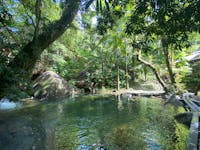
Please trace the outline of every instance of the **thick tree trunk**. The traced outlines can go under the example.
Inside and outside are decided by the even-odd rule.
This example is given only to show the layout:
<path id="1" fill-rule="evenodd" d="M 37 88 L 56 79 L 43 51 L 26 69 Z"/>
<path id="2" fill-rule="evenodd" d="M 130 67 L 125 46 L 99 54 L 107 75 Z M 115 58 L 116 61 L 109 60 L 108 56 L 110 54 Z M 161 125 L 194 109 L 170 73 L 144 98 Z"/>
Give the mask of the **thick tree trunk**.
<path id="1" fill-rule="evenodd" d="M 163 38 L 161 41 L 162 43 L 164 53 L 166 65 L 167 65 L 168 71 L 170 77 L 170 81 L 173 86 L 175 84 L 175 80 L 174 75 L 172 70 L 172 66 L 171 66 L 169 53 L 168 46 L 166 41 L 167 40 Z"/>
<path id="2" fill-rule="evenodd" d="M 39 31 L 40 23 L 41 15 L 41 11 L 42 1 L 40 0 L 36 0 L 35 9 L 35 15 L 36 19 L 35 26 L 34 36 L 34 40 L 37 40 L 38 35 Z"/>
<path id="3" fill-rule="evenodd" d="M 163 88 L 166 93 L 168 92 L 168 89 L 164 82 L 161 78 L 156 69 L 153 65 L 146 61 L 141 58 L 141 50 L 139 50 L 137 56 L 137 60 L 143 64 L 147 66 L 152 70 L 156 77 L 156 78 Z"/>
<path id="4" fill-rule="evenodd" d="M 73 20 L 77 12 L 79 5 L 80 0 L 69 0 L 68 3 L 64 9 L 62 15 L 60 19 L 45 26 L 40 30 L 43 31 L 41 34 L 37 35 L 37 38 L 33 38 L 33 40 L 26 45 L 19 53 L 10 64 L 10 67 L 13 68 L 21 69 L 31 72 L 34 67 L 36 62 L 45 48 L 46 48 L 52 43 L 59 37 L 64 33 L 69 26 Z"/>
<path id="5" fill-rule="evenodd" d="M 40 34 L 38 34 L 38 27 L 36 29 L 35 37 L 33 37 L 33 40 L 28 43 L 9 64 L 9 70 L 4 70 L 4 71 L 0 73 L 0 77 L 1 81 L 0 86 L 0 96 L 4 95 L 4 92 L 8 90 L 5 89 L 11 86 L 11 85 L 18 84 L 13 82 L 12 78 L 16 78 L 14 74 L 17 70 L 17 74 L 19 78 L 23 79 L 24 77 L 29 78 L 36 63 L 36 62 L 45 48 L 46 48 L 65 32 L 66 30 L 72 22 L 74 18 L 77 13 L 79 6 L 81 0 L 68 0 L 66 5 L 64 9 L 63 10 L 62 15 L 60 19 L 50 23 L 42 28 Z M 38 24 L 39 26 L 39 12 L 38 14 Z M 14 73 L 9 73 L 12 71 Z"/>

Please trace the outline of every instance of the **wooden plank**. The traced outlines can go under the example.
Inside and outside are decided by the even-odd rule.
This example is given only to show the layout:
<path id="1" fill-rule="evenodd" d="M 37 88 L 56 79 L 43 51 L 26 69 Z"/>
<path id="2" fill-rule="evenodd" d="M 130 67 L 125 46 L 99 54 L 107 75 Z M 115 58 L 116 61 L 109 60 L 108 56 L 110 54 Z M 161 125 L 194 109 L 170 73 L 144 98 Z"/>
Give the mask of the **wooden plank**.
<path id="1" fill-rule="evenodd" d="M 131 90 L 133 91 L 128 91 L 124 93 L 133 95 L 144 96 L 160 96 L 166 93 L 163 91 L 152 91 L 138 90 Z"/>
<path id="2" fill-rule="evenodd" d="M 191 98 L 192 101 L 198 103 L 200 103 L 200 101 L 195 99 Z"/>
<path id="3" fill-rule="evenodd" d="M 197 106 L 200 106 L 200 101 L 195 99 L 191 99 L 193 103 L 194 102 Z"/>
<path id="4" fill-rule="evenodd" d="M 199 106 L 190 100 L 187 101 L 193 106 L 194 111 L 200 111 L 200 110 Z"/>
<path id="5" fill-rule="evenodd" d="M 187 104 L 191 111 L 198 111 L 195 109 L 197 108 L 193 106 L 188 100 L 184 100 L 185 103 Z"/>
<path id="6" fill-rule="evenodd" d="M 187 99 L 183 101 L 191 108 L 191 111 L 199 111 L 200 113 L 200 107 L 189 99 Z"/>
<path id="7" fill-rule="evenodd" d="M 194 108 L 195 106 L 196 111 L 200 112 L 200 107 L 195 103 L 191 100 L 189 100 L 190 102 L 193 106 Z"/>
<path id="8" fill-rule="evenodd" d="M 193 112 L 193 115 L 190 127 L 190 131 L 187 143 L 187 150 L 197 150 L 198 148 L 198 137 L 199 121 L 199 112 Z"/>

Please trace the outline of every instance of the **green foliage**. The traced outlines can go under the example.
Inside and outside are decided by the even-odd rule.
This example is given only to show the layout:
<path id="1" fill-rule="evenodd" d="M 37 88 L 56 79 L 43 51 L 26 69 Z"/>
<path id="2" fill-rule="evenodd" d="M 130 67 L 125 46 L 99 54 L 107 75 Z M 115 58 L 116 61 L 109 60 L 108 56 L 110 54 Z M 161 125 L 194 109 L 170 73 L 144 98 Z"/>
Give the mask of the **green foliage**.
<path id="1" fill-rule="evenodd" d="M 169 2 L 165 1 L 137 1 L 119 0 L 115 1 L 101 0 L 88 0 L 82 1 L 81 6 L 85 5 L 87 9 L 80 9 L 77 17 L 70 26 L 70 28 L 63 35 L 47 48 L 43 52 L 35 68 L 34 73 L 42 72 L 46 70 L 52 70 L 58 73 L 67 80 L 69 80 L 73 83 L 78 80 L 84 80 L 88 82 L 95 82 L 98 87 L 106 86 L 116 88 L 118 75 L 119 77 L 121 86 L 125 87 L 127 81 L 133 80 L 133 76 L 139 81 L 147 76 L 151 76 L 150 70 L 136 61 L 136 53 L 137 49 L 142 49 L 142 57 L 152 63 L 164 79 L 166 76 L 166 82 L 169 83 L 168 78 L 168 74 L 166 68 L 165 57 L 161 43 L 161 39 L 165 39 L 165 43 L 169 49 L 169 57 L 175 74 L 177 86 L 184 91 L 183 77 L 189 88 L 191 83 L 196 86 L 199 77 L 196 75 L 198 71 L 193 71 L 185 76 L 187 72 L 187 66 L 185 69 L 186 60 L 183 58 L 190 53 L 190 50 L 186 49 L 189 45 L 193 45 L 191 52 L 199 46 L 199 35 L 196 31 L 199 24 L 198 19 L 198 2 L 195 0 L 194 2 L 183 0 L 182 2 L 170 0 Z M 0 8 L 0 17 L 1 21 L 0 38 L 0 73 L 5 72 L 5 76 L 9 76 L 7 85 L 13 83 L 17 85 L 22 84 L 25 88 L 27 83 L 25 71 L 13 70 L 9 68 L 9 64 L 26 44 L 34 38 L 35 32 L 42 33 L 48 25 L 59 20 L 63 9 L 68 1 L 52 1 L 44 0 L 38 8 L 36 6 L 36 1 L 26 0 L 19 1 L 9 0 L 8 1 L 2 0 Z M 38 17 L 36 10 L 41 9 L 40 15 Z M 91 20 L 97 20 L 97 24 Z M 195 70 L 200 68 L 194 66 Z M 191 36 L 188 32 L 192 32 Z"/>
<path id="2" fill-rule="evenodd" d="M 189 70 L 189 69 L 188 65 L 183 65 L 180 67 L 178 67 L 175 69 L 174 70 L 175 75 L 176 85 L 178 88 L 180 93 L 183 93 L 186 89 L 186 87 L 184 81 L 185 76 L 188 74 Z"/>
<path id="3" fill-rule="evenodd" d="M 6 83 L 0 86 L 0 91 L 1 89 L 2 93 L 0 93 L 0 97 L 2 97 L 6 95 L 6 97 L 14 101 L 17 101 L 23 98 L 26 98 L 32 96 L 33 94 L 32 84 L 29 79 L 25 78 L 27 77 L 25 70 L 24 72 L 19 72 L 19 70 L 13 70 L 12 68 L 5 66 L 0 66 L 0 73 L 4 72 L 4 76 L 1 77 L 2 80 L 6 81 Z M 11 85 L 13 86 L 10 86 Z"/>
<path id="4" fill-rule="evenodd" d="M 0 3 L 1 4 L 0 9 L 0 51 L 0 74 L 2 83 L 0 88 L 1 90 L 0 96 L 7 95 L 4 93 L 13 93 L 17 95 L 18 91 L 26 91 L 30 96 L 32 92 L 28 92 L 31 90 L 26 90 L 31 87 L 30 80 L 30 75 L 27 74 L 27 70 L 22 66 L 17 69 L 14 66 L 12 69 L 12 63 L 15 65 L 12 61 L 20 53 L 23 48 L 28 43 L 35 38 L 37 34 L 41 33 L 46 26 L 50 21 L 54 21 L 58 19 L 61 15 L 61 10 L 58 4 L 54 2 L 45 0 L 46 1 L 42 1 L 41 5 L 37 6 L 36 4 L 38 1 L 25 0 L 19 1 L 11 0 L 5 1 L 7 0 L 2 0 Z M 32 65 L 23 63 L 24 62 L 29 59 L 29 55 L 24 55 L 20 58 L 21 60 L 23 65 Z M 33 62 L 37 57 L 34 51 L 31 55 L 32 56 L 34 55 L 36 58 L 31 59 Z M 37 11 L 42 9 L 42 11 Z M 38 13 L 39 12 L 39 16 Z"/>
<path id="5" fill-rule="evenodd" d="M 189 131 L 185 125 L 181 124 L 176 122 L 176 128 L 175 132 L 176 136 L 176 144 L 175 146 L 176 150 L 186 149 L 186 140 L 188 137 Z"/>
<path id="6" fill-rule="evenodd" d="M 184 80 L 188 89 L 193 92 L 196 93 L 200 90 L 200 62 L 195 62 L 191 64 L 191 71 L 186 74 L 188 75 L 186 75 Z"/>
<path id="7" fill-rule="evenodd" d="M 105 0 L 105 1 L 100 0 L 96 0 L 96 4 L 97 16 L 97 29 L 100 35 L 104 35 L 107 31 L 108 29 L 112 29 L 118 19 L 119 19 L 125 15 L 125 9 L 126 5 L 128 2 L 127 0 L 117 1 L 109 1 Z M 99 14 L 100 11 L 100 16 Z"/>

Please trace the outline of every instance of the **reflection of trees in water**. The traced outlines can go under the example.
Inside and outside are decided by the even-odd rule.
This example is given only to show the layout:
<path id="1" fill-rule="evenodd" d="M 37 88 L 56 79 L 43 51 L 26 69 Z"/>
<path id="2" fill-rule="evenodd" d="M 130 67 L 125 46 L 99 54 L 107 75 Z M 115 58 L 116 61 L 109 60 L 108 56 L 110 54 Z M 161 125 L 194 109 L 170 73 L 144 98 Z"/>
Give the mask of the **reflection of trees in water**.
<path id="1" fill-rule="evenodd" d="M 146 144 L 143 140 L 143 138 L 139 133 L 138 134 L 136 130 L 132 125 L 132 127 L 126 124 L 119 126 L 112 129 L 110 133 L 108 133 L 105 137 L 105 147 L 107 147 L 111 149 L 120 150 L 131 149 L 144 150 L 146 148 Z"/>
<path id="2" fill-rule="evenodd" d="M 79 129 L 75 129 L 75 127 L 73 127 L 73 128 L 66 125 L 67 126 L 58 127 L 56 130 L 56 134 L 55 139 L 56 141 L 55 145 L 56 143 L 56 150 L 75 150 L 78 146 L 78 141 L 77 136 L 78 138 L 78 133 Z"/>
<path id="3" fill-rule="evenodd" d="M 27 138 L 33 128 L 35 133 L 34 137 L 30 134 L 32 138 L 36 137 L 40 137 L 42 141 L 38 141 L 40 146 L 49 145 L 46 149 L 71 150 L 77 149 L 82 143 L 88 145 L 96 144 L 96 146 L 101 145 L 114 150 L 133 149 L 145 149 L 146 145 L 143 140 L 151 137 L 145 137 L 144 133 L 146 129 L 150 128 L 151 135 L 155 136 L 153 130 L 161 137 L 158 139 L 163 149 L 172 149 L 176 143 L 172 141 L 176 138 L 175 132 L 177 131 L 173 116 L 177 110 L 173 107 L 167 106 L 163 107 L 159 100 L 148 98 L 134 98 L 134 100 L 129 100 L 119 97 L 114 100 L 114 97 L 107 97 L 85 98 L 81 97 L 76 99 L 76 101 L 67 102 L 57 102 L 39 105 L 36 107 L 32 107 L 21 110 L 19 113 L 13 112 L 12 118 L 9 123 L 13 128 L 9 127 L 9 129 L 13 129 L 18 130 L 19 125 L 19 132 L 22 126 L 26 126 L 28 130 L 26 130 L 24 134 L 27 133 Z M 13 119 L 19 117 L 20 115 L 25 116 L 20 122 L 18 118 L 15 122 Z M 21 138 L 20 140 L 27 144 L 27 139 Z M 4 118 L 4 122 L 8 122 L 8 119 Z M 178 138 L 184 143 L 182 138 Z M 3 125 L 0 129 L 2 132 Z M 4 135 L 1 133 L 0 137 Z M 16 132 L 15 135 L 19 135 Z M 20 135 L 23 135 L 21 132 Z"/>
<path id="4" fill-rule="evenodd" d="M 123 104 L 120 96 L 118 93 L 117 97 L 118 103 L 117 102 L 117 107 L 119 111 L 123 110 L 124 106 L 123 108 Z"/>
<path id="5" fill-rule="evenodd" d="M 169 144 L 169 148 L 173 148 L 172 138 L 174 131 L 175 133 L 173 118 L 174 109 L 167 108 L 163 109 L 164 108 L 158 100 L 156 102 L 154 99 L 144 98 L 136 98 L 133 100 L 127 101 L 129 100 L 118 97 L 116 97 L 117 99 L 104 98 L 85 100 L 83 98 L 75 101 L 69 104 L 63 105 L 57 105 L 56 111 L 58 110 L 57 114 L 60 118 L 59 124 L 56 129 L 56 134 L 55 138 L 56 144 L 56 149 L 61 150 L 65 150 L 76 149 L 82 144 L 88 147 L 94 144 L 96 147 L 101 145 L 105 148 L 113 149 L 117 150 L 126 149 L 135 149 L 139 150 L 141 149 L 145 149 L 147 145 L 145 140 L 152 137 L 145 137 L 144 130 L 149 127 L 157 134 L 157 130 L 160 138 L 158 143 L 165 146 L 162 146 L 162 148 L 166 148 L 165 144 Z"/>
<path id="6" fill-rule="evenodd" d="M 140 102 L 137 100 L 129 100 L 127 103 L 128 112 L 129 114 L 133 114 L 133 112 L 135 116 L 139 115 L 140 111 Z"/>

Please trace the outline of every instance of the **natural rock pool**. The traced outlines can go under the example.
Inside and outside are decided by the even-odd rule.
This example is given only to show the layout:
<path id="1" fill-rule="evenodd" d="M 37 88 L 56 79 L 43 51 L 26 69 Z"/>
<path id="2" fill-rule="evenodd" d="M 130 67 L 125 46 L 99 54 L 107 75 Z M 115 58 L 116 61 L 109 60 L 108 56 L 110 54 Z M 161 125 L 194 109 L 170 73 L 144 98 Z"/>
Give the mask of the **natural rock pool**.
<path id="1" fill-rule="evenodd" d="M 0 150 L 55 150 L 53 149 L 61 150 L 175 150 L 173 149 L 181 150 L 185 149 L 186 139 L 187 141 L 188 128 L 181 124 L 177 123 L 174 117 L 181 109 L 170 105 L 164 105 L 164 103 L 161 99 L 155 98 L 148 98 L 138 97 L 128 101 L 127 98 L 123 98 L 111 96 L 102 96 L 94 95 L 92 96 L 82 96 L 75 98 L 70 98 L 61 100 L 54 102 L 46 102 L 32 106 L 26 107 L 12 111 L 4 111 L 0 112 Z"/>

